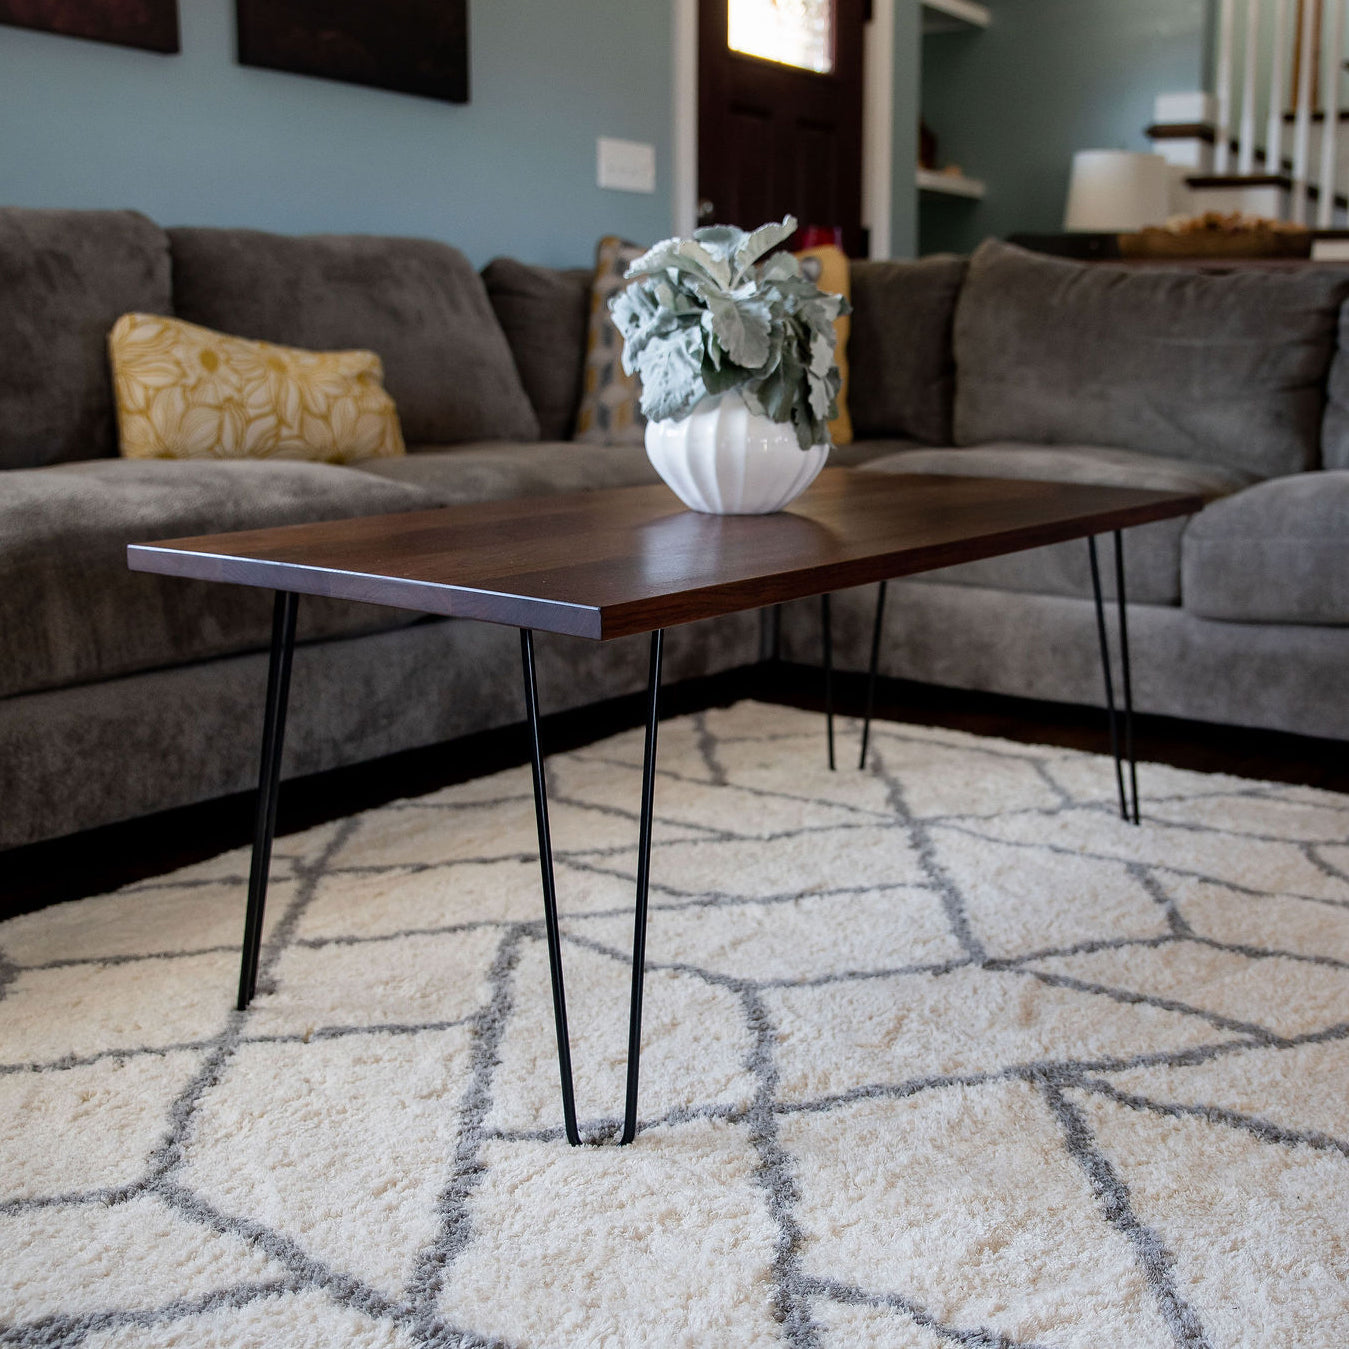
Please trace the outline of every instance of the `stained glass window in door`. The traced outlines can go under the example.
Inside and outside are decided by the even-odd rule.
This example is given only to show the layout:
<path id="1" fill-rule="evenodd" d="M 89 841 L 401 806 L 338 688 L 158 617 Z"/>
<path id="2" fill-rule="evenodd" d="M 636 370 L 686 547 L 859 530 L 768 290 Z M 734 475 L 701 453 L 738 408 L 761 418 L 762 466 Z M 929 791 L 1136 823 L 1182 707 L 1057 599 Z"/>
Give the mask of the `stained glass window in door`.
<path id="1" fill-rule="evenodd" d="M 728 46 L 734 51 L 819 73 L 830 73 L 833 68 L 833 0 L 728 0 Z"/>

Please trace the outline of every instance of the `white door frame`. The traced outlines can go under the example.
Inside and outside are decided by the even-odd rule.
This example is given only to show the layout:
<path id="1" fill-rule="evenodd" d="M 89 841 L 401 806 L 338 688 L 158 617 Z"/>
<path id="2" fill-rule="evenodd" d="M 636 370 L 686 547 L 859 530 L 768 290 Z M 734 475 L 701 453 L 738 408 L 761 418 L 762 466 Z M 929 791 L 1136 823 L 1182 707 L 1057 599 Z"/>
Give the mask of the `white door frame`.
<path id="1" fill-rule="evenodd" d="M 896 0 L 873 0 L 871 19 L 865 33 L 864 72 L 862 222 L 869 230 L 869 257 L 881 259 L 890 257 L 892 226 L 894 22 Z M 698 0 L 672 0 L 673 100 L 672 137 L 672 221 L 674 234 L 688 235 L 697 225 Z"/>

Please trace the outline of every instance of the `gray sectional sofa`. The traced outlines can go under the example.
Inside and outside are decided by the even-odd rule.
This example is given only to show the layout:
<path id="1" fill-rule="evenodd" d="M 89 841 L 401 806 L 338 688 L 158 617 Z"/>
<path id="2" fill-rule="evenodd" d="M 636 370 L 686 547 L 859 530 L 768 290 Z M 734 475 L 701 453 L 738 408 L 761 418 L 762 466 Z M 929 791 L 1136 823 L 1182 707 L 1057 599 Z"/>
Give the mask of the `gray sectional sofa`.
<path id="1" fill-rule="evenodd" d="M 589 275 L 496 260 L 479 276 L 452 247 L 427 241 L 330 236 L 296 239 L 240 230 L 164 229 L 132 212 L 0 211 L 0 848 L 250 788 L 254 779 L 270 614 L 269 595 L 127 572 L 125 544 L 154 538 L 656 480 L 641 449 L 570 442 L 583 375 Z M 835 459 L 868 472 L 952 472 L 1198 489 L 1212 503 L 1195 521 L 1133 530 L 1127 544 L 1137 705 L 1147 711 L 1349 739 L 1349 330 L 1340 338 L 1349 271 L 1318 269 L 1225 276 L 1078 266 L 990 243 L 973 258 L 854 264 L 851 410 L 859 438 Z M 103 342 L 114 319 L 127 310 L 169 313 L 235 334 L 318 348 L 365 346 L 380 351 L 410 449 L 406 458 L 346 466 L 292 462 L 120 460 Z M 513 630 L 309 598 L 303 601 L 284 772 L 304 774 L 520 720 L 518 649 Z M 1085 548 L 1079 543 L 956 568 L 894 585 L 881 669 L 891 675 L 1072 702 L 1099 702 L 1100 677 Z M 540 643 L 541 701 L 554 711 L 642 687 L 646 645 L 557 639 Z M 761 623 L 750 613 L 671 632 L 665 666 L 671 681 L 754 663 L 761 656 Z M 863 666 L 873 593 L 837 597 L 835 643 L 842 663 Z M 818 607 L 793 606 L 783 629 L 786 655 L 818 659 Z"/>

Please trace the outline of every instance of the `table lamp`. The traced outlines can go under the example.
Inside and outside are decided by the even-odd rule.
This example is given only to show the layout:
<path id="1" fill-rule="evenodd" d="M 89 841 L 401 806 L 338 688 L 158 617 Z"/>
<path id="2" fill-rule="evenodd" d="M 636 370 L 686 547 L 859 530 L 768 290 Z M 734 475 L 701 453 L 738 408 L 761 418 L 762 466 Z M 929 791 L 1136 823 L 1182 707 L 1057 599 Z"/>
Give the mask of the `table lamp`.
<path id="1" fill-rule="evenodd" d="M 1166 160 L 1161 155 L 1119 150 L 1084 150 L 1074 153 L 1064 221 L 1064 230 L 1114 233 L 1132 231 L 1164 223 L 1170 214 L 1170 176 Z"/>

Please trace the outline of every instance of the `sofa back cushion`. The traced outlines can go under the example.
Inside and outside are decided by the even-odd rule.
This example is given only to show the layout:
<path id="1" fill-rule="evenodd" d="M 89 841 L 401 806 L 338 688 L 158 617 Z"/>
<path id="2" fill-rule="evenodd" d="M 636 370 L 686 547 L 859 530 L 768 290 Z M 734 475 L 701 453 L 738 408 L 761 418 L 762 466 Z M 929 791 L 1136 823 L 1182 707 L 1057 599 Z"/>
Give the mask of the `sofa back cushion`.
<path id="1" fill-rule="evenodd" d="M 908 437 L 927 444 L 944 445 L 951 443 L 955 377 L 952 332 L 956 303 L 967 268 L 966 259 L 938 256 L 915 262 L 889 261 L 856 261 L 851 264 L 850 409 L 856 438 Z"/>
<path id="2" fill-rule="evenodd" d="M 1329 372 L 1327 388 L 1327 400 L 1322 430 L 1322 463 L 1325 469 L 1349 469 L 1349 303 L 1340 310 L 1338 341 Z"/>
<path id="3" fill-rule="evenodd" d="M 508 258 L 498 258 L 489 263 L 482 273 L 488 296 L 510 346 L 519 375 L 537 415 L 543 441 L 561 441 L 571 436 L 581 395 L 592 276 L 591 267 L 560 270 L 527 264 Z"/>
<path id="4" fill-rule="evenodd" d="M 0 208 L 0 468 L 38 467 L 57 462 L 112 456 L 116 451 L 113 395 L 105 345 L 109 330 L 120 315 L 130 310 L 172 312 L 168 238 L 152 221 L 131 211 L 89 211 Z"/>
<path id="5" fill-rule="evenodd" d="M 1335 343 L 1340 305 L 1349 292 L 1349 271 L 1317 268 L 1213 274 L 1178 268 L 1136 268 L 1065 261 L 990 240 L 975 253 L 957 309 L 955 332 L 957 379 L 955 437 L 962 446 L 1000 439 L 1044 443 L 1091 443 L 1219 464 L 1266 478 L 1318 465 L 1325 382 Z"/>
<path id="6" fill-rule="evenodd" d="M 188 321 L 238 336 L 315 350 L 372 349 L 383 359 L 386 388 L 395 401 L 407 444 L 456 442 L 479 439 L 538 439 L 538 424 L 480 277 L 460 252 L 444 243 L 417 239 L 364 236 L 284 236 L 242 229 L 179 228 L 171 231 L 175 312 Z"/>

